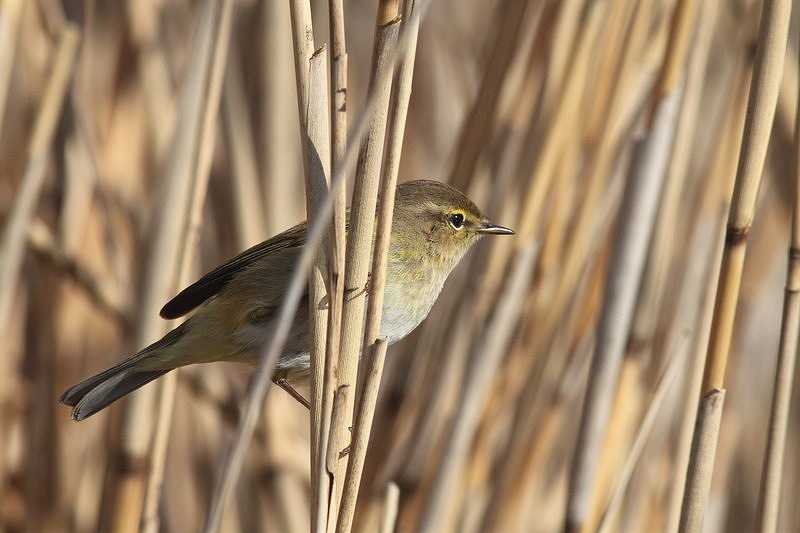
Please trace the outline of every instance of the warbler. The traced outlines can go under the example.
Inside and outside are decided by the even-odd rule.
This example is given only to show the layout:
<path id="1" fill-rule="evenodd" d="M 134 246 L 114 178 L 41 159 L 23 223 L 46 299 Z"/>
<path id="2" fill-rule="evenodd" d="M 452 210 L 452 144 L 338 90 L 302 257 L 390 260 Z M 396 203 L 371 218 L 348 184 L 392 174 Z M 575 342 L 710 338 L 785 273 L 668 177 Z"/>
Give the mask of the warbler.
<path id="1" fill-rule="evenodd" d="M 307 226 L 304 222 L 252 247 L 207 274 L 183 290 L 161 309 L 160 314 L 165 319 L 179 318 L 198 308 L 193 315 L 162 338 L 124 361 L 69 388 L 61 397 L 60 402 L 73 407 L 72 419 L 83 420 L 125 395 L 176 368 L 190 364 L 223 361 L 255 363 L 274 333 L 279 308 L 307 234 Z M 492 224 L 468 198 L 453 187 L 436 181 L 420 180 L 403 183 L 397 187 L 390 242 L 380 334 L 393 343 L 405 337 L 427 317 L 448 276 L 471 246 L 485 234 L 514 234 L 511 229 Z M 310 377 L 308 293 L 294 318 L 292 328 L 273 375 L 274 381 L 292 388 L 306 386 Z"/>

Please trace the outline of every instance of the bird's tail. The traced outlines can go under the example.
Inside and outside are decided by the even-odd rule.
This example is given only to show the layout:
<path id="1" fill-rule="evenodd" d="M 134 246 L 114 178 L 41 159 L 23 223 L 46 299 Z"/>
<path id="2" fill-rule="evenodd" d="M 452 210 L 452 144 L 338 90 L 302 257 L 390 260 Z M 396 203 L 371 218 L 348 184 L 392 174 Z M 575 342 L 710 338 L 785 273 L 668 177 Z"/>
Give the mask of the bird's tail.
<path id="1" fill-rule="evenodd" d="M 168 372 L 178 365 L 161 368 L 154 368 L 154 362 L 159 359 L 160 351 L 171 346 L 185 334 L 186 328 L 184 323 L 169 333 L 163 338 L 126 360 L 100 373 L 85 379 L 66 390 L 60 398 L 60 402 L 73 407 L 72 418 L 77 421 L 83 420 L 103 409 L 120 398 Z"/>

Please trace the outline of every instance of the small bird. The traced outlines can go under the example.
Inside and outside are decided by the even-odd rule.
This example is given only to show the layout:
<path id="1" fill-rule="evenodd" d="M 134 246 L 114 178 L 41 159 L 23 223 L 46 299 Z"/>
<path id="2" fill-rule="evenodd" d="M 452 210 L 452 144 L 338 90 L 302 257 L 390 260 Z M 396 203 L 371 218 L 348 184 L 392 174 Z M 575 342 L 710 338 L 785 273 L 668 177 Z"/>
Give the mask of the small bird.
<path id="1" fill-rule="evenodd" d="M 273 334 L 279 308 L 306 237 L 307 224 L 301 223 L 243 252 L 184 289 L 161 309 L 160 316 L 166 319 L 178 318 L 200 307 L 193 315 L 162 338 L 124 361 L 69 388 L 59 400 L 72 408 L 72 419 L 82 420 L 96 413 L 123 396 L 176 368 L 190 364 L 223 361 L 255 363 Z M 471 200 L 453 187 L 436 181 L 419 180 L 403 183 L 397 187 L 390 242 L 380 335 L 392 343 L 403 339 L 425 319 L 438 296 L 447 277 L 471 246 L 485 234 L 513 234 L 513 230 L 490 223 Z M 273 380 L 289 390 L 308 384 L 310 376 L 308 294 L 298 310 L 290 333 L 273 375 Z"/>

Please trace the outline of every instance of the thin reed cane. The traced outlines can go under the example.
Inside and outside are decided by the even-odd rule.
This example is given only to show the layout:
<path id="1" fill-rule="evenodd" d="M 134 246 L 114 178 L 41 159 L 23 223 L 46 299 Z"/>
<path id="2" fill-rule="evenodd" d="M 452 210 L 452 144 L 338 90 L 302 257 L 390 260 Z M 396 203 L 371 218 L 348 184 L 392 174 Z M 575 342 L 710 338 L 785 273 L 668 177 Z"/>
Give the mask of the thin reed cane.
<path id="1" fill-rule="evenodd" d="M 75 64 L 76 55 L 80 39 L 80 33 L 74 25 L 66 24 L 61 31 L 56 53 L 53 59 L 52 67 L 40 108 L 36 118 L 28 147 L 27 163 L 20 192 L 5 225 L 0 242 L 0 331 L 6 328 L 22 264 L 27 228 L 33 217 L 33 213 L 40 195 L 47 167 L 47 158 Z"/>
<path id="2" fill-rule="evenodd" d="M 10 316 L 18 289 L 29 232 L 35 225 L 35 210 L 40 198 L 45 180 L 49 156 L 75 67 L 81 34 L 76 26 L 68 22 L 61 29 L 40 106 L 35 118 L 32 133 L 28 142 L 25 167 L 16 201 L 3 222 L 5 226 L 0 234 L 0 333 L 8 334 Z M 3 412 L 0 416 L 0 447 L 8 450 L 11 444 L 10 433 L 7 429 L 13 420 Z M 7 459 L 0 456 L 0 500 L 6 501 Z M 6 397 L 14 395 L 10 379 L 0 383 L 0 405 Z M 7 355 L 0 364 L 4 376 L 12 375 L 16 370 Z M 0 75 L 10 73 L 10 65 L 0 65 L 3 71 Z M 5 87 L 0 87 L 3 94 L 0 106 L 4 106 Z M 9 9 L 21 9 L 12 3 L 5 7 Z M 0 516 L 0 527 L 3 527 L 3 520 Z"/>
<path id="3" fill-rule="evenodd" d="M 211 165 L 225 69 L 233 20 L 233 1 L 226 0 L 214 11 L 210 11 L 214 24 L 210 30 L 207 60 L 208 64 L 207 77 L 201 79 L 203 100 L 198 110 L 199 119 L 193 151 L 195 156 L 192 161 L 189 194 L 190 199 L 181 241 L 183 245 L 178 259 L 179 277 L 176 281 L 178 286 L 190 283 L 202 219 Z M 161 388 L 151 453 L 152 465 L 145 486 L 141 523 L 141 530 L 154 533 L 160 529 L 159 505 L 165 472 L 167 450 L 179 370 L 175 370 L 163 378 Z"/>
<path id="4" fill-rule="evenodd" d="M 394 206 L 394 201 L 406 122 L 406 118 L 411 91 L 419 23 L 419 19 L 412 17 L 414 1 L 406 0 L 401 26 L 408 42 L 398 62 L 387 114 L 386 152 L 383 163 L 379 192 L 381 202 L 377 221 L 376 234 L 370 276 L 370 297 L 368 301 L 363 343 L 364 349 L 372 351 L 372 360 L 368 361 L 369 370 L 365 375 L 365 391 L 361 398 L 356 398 L 356 421 L 337 524 L 337 531 L 346 532 L 351 530 L 355 509 L 377 397 L 377 390 L 383 370 L 386 346 L 379 345 L 380 328 Z M 373 392 L 370 384 L 376 386 Z"/>
<path id="5" fill-rule="evenodd" d="M 316 447 L 312 446 L 311 473 L 311 509 L 312 531 L 316 533 L 325 533 L 330 516 L 336 511 L 330 508 L 330 495 L 339 492 L 336 486 L 342 482 L 336 475 L 336 459 L 329 463 L 329 445 L 337 377 L 343 302 L 346 243 L 345 221 L 346 211 L 346 186 L 330 191 L 334 195 L 333 218 L 329 238 L 328 261 L 328 320 L 324 364 L 319 404 L 319 414 L 316 426 L 312 422 L 312 442 L 316 439 Z M 347 58 L 343 0 L 329 0 L 330 68 L 330 163 L 333 169 L 338 169 L 342 166 L 346 148 L 347 134 Z"/>
<path id="6" fill-rule="evenodd" d="M 766 449 L 763 462 L 757 517 L 759 530 L 763 533 L 774 533 L 777 528 L 782 479 L 785 467 L 784 460 L 798 341 L 798 333 L 800 329 L 800 97 L 796 111 L 794 140 L 794 191 L 791 232 L 781 328 L 781 332 Z"/>
<path id="7" fill-rule="evenodd" d="M 373 245 L 373 232 L 386 127 L 388 106 L 396 55 L 395 48 L 399 26 L 399 4 L 392 0 L 386 0 L 379 3 L 375 34 L 369 93 L 376 96 L 376 112 L 370 119 L 368 132 L 360 148 L 354 187 L 349 230 L 347 237 L 346 269 L 344 282 L 345 298 L 342 319 L 341 341 L 338 364 L 337 388 L 346 387 L 344 408 L 340 413 L 343 419 L 331 421 L 336 433 L 331 444 L 341 449 L 345 448 L 349 439 L 347 428 L 352 427 L 357 390 L 357 379 L 366 305 L 366 291 Z M 337 476 L 344 479 L 348 460 L 346 455 L 338 461 Z M 338 485 L 333 499 L 334 505 L 338 507 L 343 485 Z"/>
<path id="8" fill-rule="evenodd" d="M 695 532 L 701 528 L 709 493 L 725 391 L 724 378 L 731 342 L 748 236 L 756 205 L 771 128 L 774 116 L 786 48 L 791 2 L 786 0 L 765 0 L 762 11 L 755 61 L 744 131 L 727 231 L 704 374 L 697 423 L 694 434 L 679 528 L 680 532 Z"/>
<path id="9" fill-rule="evenodd" d="M 610 417 L 613 397 L 618 381 L 626 344 L 631 331 L 640 283 L 643 278 L 650 241 L 657 217 L 659 201 L 675 133 L 675 124 L 684 91 L 678 77 L 684 68 L 686 51 L 693 20 L 693 1 L 685 0 L 676 6 L 668 50 L 663 62 L 659 83 L 655 90 L 655 104 L 648 131 L 635 150 L 621 210 L 621 216 L 597 334 L 598 338 L 590 372 L 572 475 L 568 528 L 596 527 L 591 509 L 598 507 L 596 500 L 604 491 L 598 490 L 596 478 Z"/>
<path id="10" fill-rule="evenodd" d="M 327 73 L 327 50 L 323 47 L 315 53 L 310 60 L 307 135 L 306 159 L 306 175 L 307 210 L 309 218 L 314 217 L 328 192 L 331 168 Z M 321 438 L 325 415 L 321 410 L 326 407 L 324 386 L 325 372 L 328 365 L 326 359 L 327 333 L 330 308 L 325 302 L 330 302 L 328 275 L 329 250 L 322 246 L 309 278 L 309 313 L 313 318 L 310 323 L 311 363 L 312 367 L 311 388 L 311 472 L 314 477 L 325 462 L 319 462 L 325 441 Z M 323 480 L 318 477 L 313 484 L 317 491 L 312 498 L 312 510 L 316 509 L 314 502 L 322 496 Z"/>

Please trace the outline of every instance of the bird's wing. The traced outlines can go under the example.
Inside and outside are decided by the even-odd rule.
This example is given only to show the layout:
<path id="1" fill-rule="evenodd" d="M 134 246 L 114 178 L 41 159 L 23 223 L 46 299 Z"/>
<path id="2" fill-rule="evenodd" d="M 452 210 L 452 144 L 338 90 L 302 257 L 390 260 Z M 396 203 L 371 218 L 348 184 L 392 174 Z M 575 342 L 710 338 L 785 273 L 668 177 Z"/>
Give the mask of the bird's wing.
<path id="1" fill-rule="evenodd" d="M 194 283 L 184 289 L 163 306 L 160 312 L 160 316 L 166 319 L 174 319 L 186 314 L 216 294 L 232 280 L 235 275 L 259 260 L 276 253 L 292 248 L 298 248 L 304 245 L 306 238 L 306 222 L 292 228 L 246 250 L 229 261 L 208 273 Z"/>

